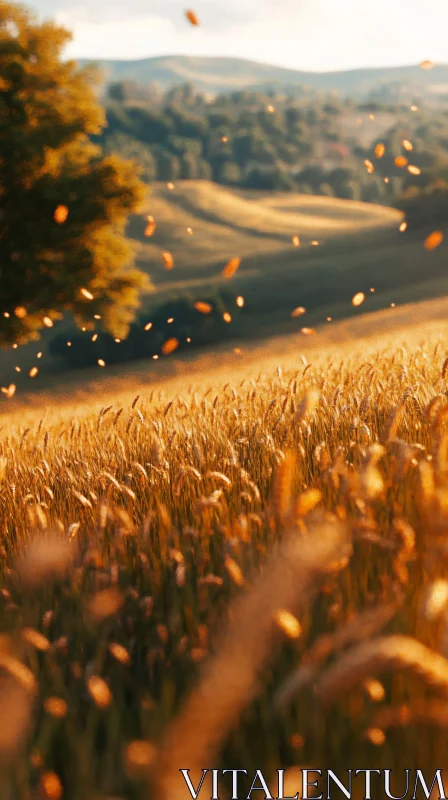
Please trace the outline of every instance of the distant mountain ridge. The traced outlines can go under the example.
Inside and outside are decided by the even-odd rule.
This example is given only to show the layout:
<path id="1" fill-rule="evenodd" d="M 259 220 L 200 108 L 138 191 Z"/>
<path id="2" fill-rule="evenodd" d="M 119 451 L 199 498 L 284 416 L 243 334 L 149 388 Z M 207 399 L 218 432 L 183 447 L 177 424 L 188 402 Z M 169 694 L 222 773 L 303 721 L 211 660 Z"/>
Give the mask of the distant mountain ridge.
<path id="1" fill-rule="evenodd" d="M 217 93 L 252 88 L 284 88 L 291 86 L 305 85 L 313 89 L 328 91 L 337 91 L 343 94 L 364 95 L 383 83 L 397 83 L 414 84 L 430 91 L 437 91 L 438 86 L 448 92 L 448 65 L 436 65 L 430 70 L 424 70 L 417 65 L 393 67 L 367 68 L 328 72 L 310 72 L 284 68 L 239 58 L 221 57 L 177 56 L 173 55 L 133 60 L 94 60 L 80 59 L 79 64 L 93 63 L 102 69 L 107 83 L 122 80 L 132 80 L 141 84 L 156 82 L 164 89 L 184 83 L 191 83 L 199 90 Z"/>

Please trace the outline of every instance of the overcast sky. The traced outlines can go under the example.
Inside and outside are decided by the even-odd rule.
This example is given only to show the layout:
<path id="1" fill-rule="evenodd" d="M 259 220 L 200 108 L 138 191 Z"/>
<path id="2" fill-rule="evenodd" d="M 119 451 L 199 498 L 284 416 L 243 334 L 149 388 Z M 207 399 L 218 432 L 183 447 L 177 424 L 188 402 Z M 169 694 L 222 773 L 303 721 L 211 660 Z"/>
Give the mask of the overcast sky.
<path id="1" fill-rule="evenodd" d="M 417 63 L 425 59 L 447 63 L 448 0 L 196 0 L 96 0 L 31 0 L 31 4 L 41 18 L 54 18 L 73 32 L 73 40 L 66 53 L 73 57 L 130 59 L 172 54 L 237 56 L 298 69 L 321 70 L 340 69 L 361 66 L 386 66 Z M 202 25 L 195 29 L 185 20 L 185 8 L 193 8 Z"/>

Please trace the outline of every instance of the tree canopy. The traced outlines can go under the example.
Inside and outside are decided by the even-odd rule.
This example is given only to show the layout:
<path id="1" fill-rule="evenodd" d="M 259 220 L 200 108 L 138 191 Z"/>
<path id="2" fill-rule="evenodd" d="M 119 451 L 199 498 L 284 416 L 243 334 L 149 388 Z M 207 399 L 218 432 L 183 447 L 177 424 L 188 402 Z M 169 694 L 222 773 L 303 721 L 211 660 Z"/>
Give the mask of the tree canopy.
<path id="1" fill-rule="evenodd" d="M 96 74 L 91 70 L 78 68 L 76 62 L 62 60 L 62 50 L 71 37 L 66 30 L 50 22 L 39 23 L 25 7 L 0 0 L 0 343 L 14 343 L 36 337 L 38 331 L 66 311 L 72 311 L 78 325 L 89 326 L 95 315 L 102 318 L 105 328 L 116 336 L 125 336 L 134 315 L 140 291 L 151 287 L 147 277 L 132 267 L 134 254 L 130 244 L 123 235 L 128 215 L 138 209 L 145 196 L 145 186 L 139 179 L 135 164 L 112 154 L 105 156 L 89 137 L 100 134 L 106 119 L 96 97 Z"/>

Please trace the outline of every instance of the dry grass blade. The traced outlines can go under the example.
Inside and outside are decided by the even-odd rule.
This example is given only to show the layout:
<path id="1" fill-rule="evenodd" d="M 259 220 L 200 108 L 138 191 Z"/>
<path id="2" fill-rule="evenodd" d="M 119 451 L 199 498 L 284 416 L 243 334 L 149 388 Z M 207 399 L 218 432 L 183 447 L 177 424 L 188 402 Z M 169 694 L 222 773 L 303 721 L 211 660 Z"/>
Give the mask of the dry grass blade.
<path id="1" fill-rule="evenodd" d="M 398 602 L 381 605 L 358 614 L 348 622 L 342 625 L 333 633 L 321 635 L 307 651 L 304 656 L 300 668 L 290 675 L 280 687 L 275 696 L 274 707 L 282 711 L 302 687 L 308 684 L 314 679 L 317 669 L 328 657 L 332 653 L 352 643 L 369 638 L 383 628 L 394 616 L 397 610 Z"/>
<path id="2" fill-rule="evenodd" d="M 0 728 L 0 758 L 3 764 L 16 754 L 17 750 L 25 744 L 31 720 L 33 708 L 33 696 L 24 686 L 12 678 L 8 677 L 2 681 L 0 695 L 0 713 L 2 721 Z"/>
<path id="3" fill-rule="evenodd" d="M 448 727 L 448 703 L 430 700 L 426 700 L 417 704 L 408 705 L 404 705 L 397 707 L 390 706 L 380 709 L 375 715 L 373 723 L 376 727 L 383 729 L 398 727 L 407 727 L 411 725 L 430 725 L 443 728 Z"/>
<path id="4" fill-rule="evenodd" d="M 324 522 L 317 526 L 309 540 L 299 540 L 295 537 L 288 538 L 280 549 L 274 554 L 253 586 L 234 606 L 231 623 L 224 634 L 215 658 L 209 662 L 196 689 L 190 696 L 177 718 L 168 729 L 159 753 L 158 767 L 155 783 L 158 797 L 168 800 L 179 800 L 185 798 L 185 788 L 179 777 L 179 764 L 187 764 L 192 772 L 213 761 L 227 735 L 237 722 L 242 710 L 251 700 L 257 691 L 260 669 L 272 655 L 274 636 L 277 627 L 273 616 L 278 607 L 286 610 L 308 604 L 311 592 L 319 575 L 349 547 L 346 529 L 339 523 Z"/>
<path id="5" fill-rule="evenodd" d="M 316 692 L 317 698 L 325 704 L 337 701 L 343 693 L 358 685 L 364 680 L 381 672 L 408 671 L 413 673 L 429 686 L 448 693 L 448 660 L 410 636 L 393 635 L 388 637 L 381 637 L 352 648 L 324 673 L 317 686 Z"/>
<path id="6" fill-rule="evenodd" d="M 274 519 L 278 525 L 282 524 L 290 518 L 292 510 L 292 493 L 294 474 L 297 463 L 297 455 L 292 451 L 288 451 L 285 455 L 284 460 L 279 464 L 275 473 L 272 497 L 272 506 Z"/>

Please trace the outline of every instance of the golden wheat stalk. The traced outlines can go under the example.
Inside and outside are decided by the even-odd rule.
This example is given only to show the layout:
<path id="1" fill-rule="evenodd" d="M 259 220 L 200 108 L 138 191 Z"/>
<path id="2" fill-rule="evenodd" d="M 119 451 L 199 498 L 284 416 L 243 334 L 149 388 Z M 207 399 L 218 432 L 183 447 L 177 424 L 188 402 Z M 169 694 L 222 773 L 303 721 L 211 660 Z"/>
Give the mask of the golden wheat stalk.
<path id="1" fill-rule="evenodd" d="M 426 701 L 410 705 L 404 705 L 396 707 L 392 706 L 387 706 L 381 709 L 374 715 L 373 726 L 383 730 L 395 727 L 407 727 L 410 725 L 431 725 L 444 728 L 448 727 L 448 703 L 437 700 L 424 700 Z"/>
<path id="2" fill-rule="evenodd" d="M 284 709 L 301 688 L 309 684 L 315 678 L 318 668 L 330 654 L 356 641 L 367 639 L 380 630 L 392 619 L 396 612 L 398 605 L 398 601 L 387 604 L 379 605 L 358 614 L 353 619 L 342 625 L 332 634 L 324 634 L 318 638 L 310 649 L 305 653 L 300 668 L 292 673 L 277 690 L 274 699 L 274 708 L 280 711 Z"/>
<path id="3" fill-rule="evenodd" d="M 290 518 L 292 507 L 292 490 L 294 477 L 294 473 L 297 462 L 297 455 L 292 451 L 285 452 L 285 457 L 282 462 L 278 465 L 275 475 L 272 496 L 272 507 L 274 519 L 279 526 L 283 524 Z"/>
<path id="4" fill-rule="evenodd" d="M 403 635 L 392 635 L 375 639 L 352 648 L 324 673 L 317 685 L 316 695 L 324 705 L 336 701 L 341 695 L 365 680 L 381 672 L 408 671 L 413 673 L 429 686 L 448 693 L 448 660 L 412 637 Z"/>
<path id="5" fill-rule="evenodd" d="M 197 688 L 192 692 L 183 709 L 167 730 L 160 749 L 157 772 L 154 780 L 157 796 L 166 800 L 184 800 L 186 789 L 178 769 L 187 765 L 193 773 L 214 760 L 229 732 L 236 724 L 243 708 L 249 704 L 258 690 L 260 669 L 272 654 L 277 631 L 274 615 L 279 608 L 289 610 L 309 603 L 311 592 L 320 574 L 325 572 L 335 560 L 350 551 L 346 528 L 336 521 L 331 524 L 327 521 L 316 525 L 309 539 L 304 540 L 289 536 L 272 556 L 250 591 L 244 594 L 234 606 L 229 626 L 224 633 L 216 655 L 205 668 Z"/>

